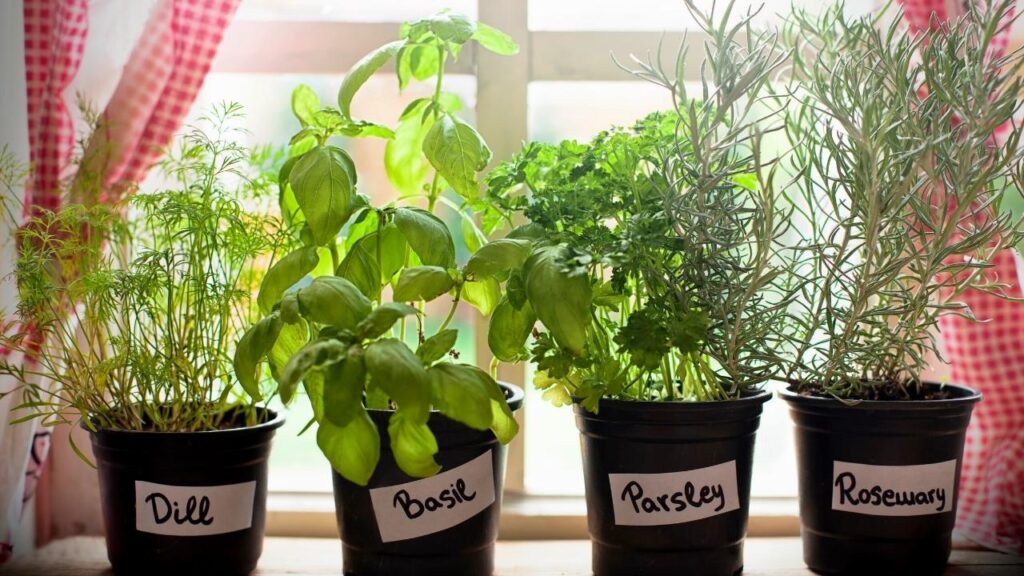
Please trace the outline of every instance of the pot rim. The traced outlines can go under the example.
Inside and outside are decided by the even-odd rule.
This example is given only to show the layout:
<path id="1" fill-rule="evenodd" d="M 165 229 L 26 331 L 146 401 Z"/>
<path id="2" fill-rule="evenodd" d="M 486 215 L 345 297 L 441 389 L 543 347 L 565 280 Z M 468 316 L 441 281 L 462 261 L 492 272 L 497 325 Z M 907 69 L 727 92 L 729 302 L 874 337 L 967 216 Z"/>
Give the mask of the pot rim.
<path id="1" fill-rule="evenodd" d="M 803 395 L 794 390 L 795 382 L 775 392 L 782 399 L 795 406 L 825 408 L 830 407 L 856 408 L 882 410 L 900 410 L 915 407 L 922 409 L 937 409 L 976 403 L 983 399 L 982 393 L 974 388 L 959 384 L 924 381 L 926 387 L 950 388 L 959 391 L 961 395 L 953 398 L 938 399 L 884 400 L 841 400 L 831 397 L 811 396 Z"/>
<path id="2" fill-rule="evenodd" d="M 110 428 L 99 428 L 91 431 L 85 424 L 84 419 L 79 421 L 79 426 L 90 434 L 102 434 L 106 436 L 116 435 L 123 436 L 144 436 L 166 438 L 171 438 L 175 436 L 196 437 L 208 437 L 213 436 L 222 437 L 233 434 L 246 434 L 254 432 L 275 430 L 283 425 L 285 421 L 284 411 L 279 411 L 263 406 L 256 406 L 256 410 L 270 414 L 270 419 L 252 426 L 242 426 L 220 430 L 184 431 L 177 431 L 129 430 Z"/>
<path id="3" fill-rule="evenodd" d="M 763 404 L 772 398 L 772 391 L 762 388 L 738 398 L 722 400 L 695 401 L 691 400 L 627 400 L 604 398 L 600 399 L 599 408 L 622 409 L 637 409 L 661 412 L 697 411 L 725 409 L 745 404 Z M 579 406 L 580 398 L 574 397 L 573 404 Z"/>

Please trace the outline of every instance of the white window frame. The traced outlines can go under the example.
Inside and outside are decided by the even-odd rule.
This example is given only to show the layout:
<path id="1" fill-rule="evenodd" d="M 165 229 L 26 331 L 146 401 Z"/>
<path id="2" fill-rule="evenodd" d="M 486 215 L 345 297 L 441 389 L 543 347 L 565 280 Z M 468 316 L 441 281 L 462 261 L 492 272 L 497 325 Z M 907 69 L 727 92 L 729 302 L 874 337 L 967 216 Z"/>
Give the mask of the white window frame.
<path id="1" fill-rule="evenodd" d="M 510 158 L 528 138 L 528 86 L 534 81 L 635 81 L 633 77 L 615 67 L 608 55 L 645 54 L 661 41 L 668 47 L 675 47 L 685 40 L 689 44 L 687 72 L 699 71 L 705 36 L 699 33 L 636 31 L 578 31 L 532 30 L 528 29 L 528 0 L 477 0 L 478 19 L 509 34 L 521 47 L 517 57 L 498 56 L 468 44 L 457 62 L 449 63 L 448 73 L 473 74 L 477 77 L 476 126 L 493 150 L 495 162 Z M 237 20 L 227 30 L 211 73 L 285 74 L 343 74 L 366 53 L 394 39 L 398 23 L 270 20 Z M 524 487 L 525 468 L 524 433 L 520 433 L 509 449 L 500 537 L 506 539 L 554 539 L 587 538 L 585 501 L 582 496 L 542 496 L 526 494 Z M 273 493 L 269 496 L 267 535 L 337 537 L 333 496 L 323 493 Z M 749 536 L 793 536 L 799 533 L 796 498 L 752 498 Z M 477 363 L 485 367 L 492 358 L 486 340 L 487 320 L 478 317 L 474 324 Z M 525 387 L 526 366 L 501 364 L 499 379 Z M 525 429 L 529 415 L 519 411 L 520 423 Z"/>

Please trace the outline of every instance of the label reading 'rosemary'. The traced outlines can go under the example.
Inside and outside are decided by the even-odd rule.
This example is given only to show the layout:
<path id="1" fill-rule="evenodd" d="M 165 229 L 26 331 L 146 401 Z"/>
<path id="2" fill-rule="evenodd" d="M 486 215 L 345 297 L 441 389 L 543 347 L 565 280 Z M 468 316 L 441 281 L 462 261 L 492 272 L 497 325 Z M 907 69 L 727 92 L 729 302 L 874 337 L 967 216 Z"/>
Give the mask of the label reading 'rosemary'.
<path id="1" fill-rule="evenodd" d="M 488 508 L 495 500 L 494 479 L 492 453 L 488 451 L 466 464 L 426 479 L 370 490 L 370 495 L 382 542 L 389 542 L 410 539 L 441 531 L 458 525 Z"/>
<path id="2" fill-rule="evenodd" d="M 256 486 L 255 481 L 229 485 L 213 486 L 172 486 L 140 481 L 135 481 L 136 529 L 141 532 L 174 536 L 203 536 L 227 533 L 251 528 Z"/>
<path id="3" fill-rule="evenodd" d="M 869 515 L 886 516 L 913 516 L 945 513 L 953 510 L 954 488 L 957 461 L 956 459 L 932 464 L 900 466 L 883 466 L 834 461 L 832 503 L 832 509 Z"/>
<path id="4" fill-rule="evenodd" d="M 650 474 L 609 474 L 609 479 L 616 525 L 643 526 L 678 524 L 695 521 L 739 509 L 739 502 L 735 460 L 709 467 L 678 472 Z"/>

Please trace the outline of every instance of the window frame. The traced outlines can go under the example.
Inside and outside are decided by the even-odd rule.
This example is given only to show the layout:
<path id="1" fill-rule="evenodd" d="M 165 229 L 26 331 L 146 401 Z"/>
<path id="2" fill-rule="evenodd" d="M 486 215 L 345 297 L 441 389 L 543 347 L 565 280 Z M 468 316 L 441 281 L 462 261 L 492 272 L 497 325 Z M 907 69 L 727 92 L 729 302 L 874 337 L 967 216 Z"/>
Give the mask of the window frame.
<path id="1" fill-rule="evenodd" d="M 450 63 L 447 72 L 477 76 L 476 124 L 498 160 L 510 158 L 528 138 L 528 89 L 531 82 L 556 81 L 636 81 L 611 63 L 609 55 L 645 54 L 660 42 L 673 51 L 684 40 L 689 46 L 686 71 L 700 70 L 705 34 L 692 32 L 530 30 L 528 26 L 529 0 L 477 0 L 478 19 L 509 34 L 521 47 L 517 57 L 497 56 L 470 43 L 464 48 L 458 61 Z M 237 20 L 228 27 L 210 73 L 289 74 L 343 74 L 365 54 L 393 39 L 399 23 L 289 20 Z M 587 538 L 585 502 L 583 496 L 547 496 L 525 493 L 525 435 L 521 432 L 509 446 L 500 537 L 506 539 L 556 539 Z M 328 493 L 278 492 L 269 494 L 267 535 L 338 537 L 333 496 Z M 771 498 L 751 498 L 748 534 L 752 536 L 793 536 L 799 534 L 796 497 Z M 492 357 L 486 341 L 487 320 L 476 315 L 474 335 L 478 365 L 488 366 Z M 499 379 L 525 388 L 526 365 L 500 365 Z M 523 429 L 529 424 L 523 410 L 516 413 Z M 381 71 L 393 71 L 393 62 Z"/>

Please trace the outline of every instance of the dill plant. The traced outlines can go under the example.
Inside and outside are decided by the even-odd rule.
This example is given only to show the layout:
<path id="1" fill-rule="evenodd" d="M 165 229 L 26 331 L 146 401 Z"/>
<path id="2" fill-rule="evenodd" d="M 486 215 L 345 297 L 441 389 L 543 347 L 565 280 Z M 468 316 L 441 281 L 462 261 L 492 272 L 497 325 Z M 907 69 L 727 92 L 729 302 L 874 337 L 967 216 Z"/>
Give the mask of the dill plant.
<path id="1" fill-rule="evenodd" d="M 1019 196 L 1022 183 L 1020 129 L 1012 120 L 1020 108 L 1024 57 L 1020 49 L 993 59 L 995 35 L 1010 22 L 1011 2 L 1002 1 L 970 9 L 963 18 L 932 28 L 929 34 L 909 35 L 901 23 L 902 12 L 891 8 L 875 16 L 850 18 L 839 3 L 816 16 L 797 9 L 786 23 L 784 38 L 793 51 L 793 93 L 797 101 L 788 111 L 786 125 L 793 156 L 789 164 L 797 177 L 790 189 L 802 221 L 803 238 L 799 250 L 804 282 L 793 334 L 797 344 L 789 377 L 798 391 L 854 399 L 902 399 L 922 396 L 921 374 L 931 354 L 942 358 L 937 339 L 939 317 L 947 313 L 973 318 L 972 312 L 958 297 L 972 288 L 1007 298 L 1007 280 L 990 274 L 994 255 L 1022 240 L 1021 221 L 997 209 L 1004 200 Z M 1009 124 L 1003 143 L 997 144 L 1000 128 Z"/>
<path id="2" fill-rule="evenodd" d="M 787 59 L 775 32 L 754 29 L 754 12 L 743 14 L 732 24 L 732 2 L 719 11 L 702 12 L 693 1 L 686 4 L 708 40 L 698 93 L 691 93 L 684 82 L 686 43 L 667 68 L 660 55 L 634 60 L 631 74 L 669 90 L 674 108 L 647 116 L 631 128 L 603 131 L 589 143 L 529 144 L 516 158 L 496 170 L 489 179 L 490 192 L 513 213 L 520 213 L 531 222 L 516 232 L 535 239 L 534 257 L 543 250 L 552 255 L 560 271 L 539 288 L 528 265 L 509 280 L 509 299 L 521 316 L 533 312 L 546 329 L 537 333 L 529 355 L 538 368 L 535 383 L 557 405 L 578 397 L 586 408 L 596 412 L 600 398 L 647 400 L 727 400 L 750 392 L 781 372 L 792 277 L 780 243 L 788 228 L 788 213 L 777 187 L 773 161 L 762 147 L 765 134 L 780 130 L 783 99 L 771 93 L 768 86 Z M 491 347 L 502 360 L 524 359 L 526 332 L 518 332 L 516 341 L 506 342 L 516 323 L 498 312 L 491 322 Z M 513 298 L 519 283 L 526 287 L 520 305 Z"/>
<path id="3" fill-rule="evenodd" d="M 23 394 L 21 421 L 39 417 L 45 426 L 82 421 L 87 428 L 176 432 L 203 431 L 252 424 L 260 417 L 255 404 L 235 386 L 231 361 L 235 342 L 255 313 L 253 264 L 282 250 L 291 240 L 280 221 L 263 215 L 259 205 L 270 193 L 272 180 L 265 174 L 274 157 L 268 149 L 250 150 L 234 143 L 241 110 L 235 103 L 218 106 L 191 128 L 161 162 L 162 171 L 172 185 L 154 193 L 139 193 L 113 205 L 70 203 L 57 211 L 41 211 L 17 231 L 19 250 L 13 279 L 19 287 L 19 306 L 6 319 L 0 344 L 16 353 L 0 361 L 0 373 L 12 376 L 19 385 L 3 394 Z M 75 198 L 102 198 L 95 174 L 80 174 L 75 181 Z M 8 193 L 18 188 L 9 163 L 2 163 Z M 79 166 L 94 165 L 80 159 Z"/>

